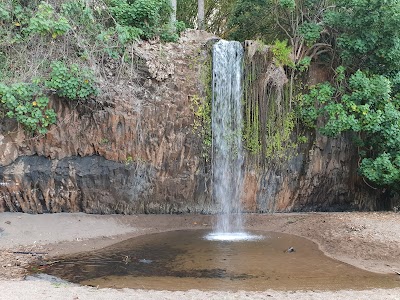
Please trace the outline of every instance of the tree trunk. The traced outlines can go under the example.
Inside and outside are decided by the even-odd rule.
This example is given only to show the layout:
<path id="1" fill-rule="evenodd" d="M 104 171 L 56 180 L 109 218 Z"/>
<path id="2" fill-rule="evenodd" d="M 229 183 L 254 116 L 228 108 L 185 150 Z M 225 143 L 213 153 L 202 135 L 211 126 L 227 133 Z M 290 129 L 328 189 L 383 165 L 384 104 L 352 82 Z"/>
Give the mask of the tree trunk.
<path id="1" fill-rule="evenodd" d="M 198 0 L 198 17 L 197 15 L 198 23 L 198 28 L 199 30 L 203 30 L 204 28 L 204 10 L 205 12 L 204 4 L 204 0 Z"/>
<path id="2" fill-rule="evenodd" d="M 175 26 L 176 19 L 177 7 L 177 0 L 171 0 L 172 13 L 171 14 L 171 24 L 174 28 Z"/>

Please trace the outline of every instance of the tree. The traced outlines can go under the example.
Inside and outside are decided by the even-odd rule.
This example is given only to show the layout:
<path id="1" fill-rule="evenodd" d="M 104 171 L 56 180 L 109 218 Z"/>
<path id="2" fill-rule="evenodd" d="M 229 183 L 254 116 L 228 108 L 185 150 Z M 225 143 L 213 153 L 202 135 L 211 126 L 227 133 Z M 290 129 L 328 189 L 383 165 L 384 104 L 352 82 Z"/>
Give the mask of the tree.
<path id="1" fill-rule="evenodd" d="M 228 35 L 230 39 L 242 41 L 251 39 L 254 40 L 258 39 L 268 43 L 273 41 L 278 38 L 280 34 L 274 19 L 271 18 L 272 6 L 270 2 L 265 0 L 240 0 L 236 2 L 231 15 L 228 21 Z"/>
<path id="2" fill-rule="evenodd" d="M 308 94 L 302 96 L 301 111 L 303 120 L 308 124 L 314 125 L 318 116 L 324 116 L 325 124 L 319 129 L 322 134 L 333 137 L 345 132 L 351 132 L 359 150 L 360 160 L 360 174 L 369 180 L 371 184 L 400 192 L 400 97 L 393 95 L 391 80 L 381 75 L 372 75 L 360 70 L 346 78 L 343 67 L 338 67 L 335 76 L 336 80 L 332 83 L 324 83 L 312 88 Z"/>
<path id="3" fill-rule="evenodd" d="M 175 24 L 177 20 L 177 0 L 171 0 L 171 5 L 172 9 L 171 16 L 171 22 L 172 26 L 175 26 Z"/>
<path id="4" fill-rule="evenodd" d="M 292 49 L 292 58 L 295 64 L 299 63 L 305 56 L 314 57 L 330 51 L 331 47 L 329 34 L 324 29 L 323 17 L 329 6 L 330 1 L 321 0 L 238 0 L 233 10 L 233 14 L 228 23 L 228 29 L 232 38 L 236 38 L 240 40 L 251 39 L 260 39 L 268 44 L 272 44 L 277 39 L 283 40 L 287 39 Z"/>
<path id="5" fill-rule="evenodd" d="M 400 32 L 398 27 L 400 23 L 400 2 L 396 0 L 335 0 L 336 6 L 325 15 L 325 23 L 330 26 L 337 36 L 337 43 L 343 63 L 354 71 L 358 69 L 363 69 L 371 71 L 378 74 L 392 75 L 399 72 L 400 68 Z"/>
<path id="6" fill-rule="evenodd" d="M 207 30 L 207 31 L 222 37 L 226 37 L 226 25 L 234 5 L 236 1 L 228 0 L 200 0 L 200 8 L 204 7 L 203 12 L 204 10 L 203 19 L 203 29 Z M 192 27 L 198 27 L 198 21 L 199 1 L 187 0 L 178 0 L 177 19 L 184 22 L 187 26 Z"/>
<path id="7" fill-rule="evenodd" d="M 198 6 L 197 21 L 197 25 L 199 30 L 203 30 L 204 28 L 204 17 L 205 13 L 204 0 L 198 0 Z"/>
<path id="8" fill-rule="evenodd" d="M 315 126 L 315 120 L 320 116 L 324 116 L 325 124 L 319 128 L 320 132 L 328 136 L 336 136 L 344 132 L 352 134 L 359 151 L 360 160 L 359 171 L 367 184 L 379 187 L 386 192 L 390 191 L 400 193 L 400 96 L 399 92 L 400 74 L 400 34 L 398 28 L 400 21 L 400 2 L 396 0 L 337 0 L 334 7 L 324 14 L 323 20 L 327 30 L 331 32 L 338 57 L 344 66 L 338 66 L 333 80 L 311 88 L 308 94 L 303 95 L 300 108 L 301 117 L 305 123 Z"/>
<path id="9" fill-rule="evenodd" d="M 329 1 L 321 0 L 280 0 L 275 2 L 273 9 L 273 13 L 276 23 L 280 29 L 286 36 L 292 48 L 293 60 L 296 65 L 306 56 L 312 59 L 320 55 L 331 51 L 331 37 L 328 32 L 324 30 L 324 13 L 330 8 Z"/>
<path id="10" fill-rule="evenodd" d="M 323 17 L 326 11 L 329 7 L 330 1 L 321 0 L 237 0 L 232 17 L 228 23 L 230 32 L 230 37 L 242 40 L 247 39 L 260 39 L 269 44 L 273 44 L 272 49 L 274 51 L 275 56 L 279 56 L 282 51 L 286 53 L 286 42 L 283 43 L 277 40 L 284 40 L 288 41 L 291 51 L 290 56 L 291 63 L 286 64 L 290 79 L 289 90 L 289 99 L 290 105 L 292 105 L 294 96 L 294 83 L 296 74 L 299 69 L 305 69 L 314 58 L 318 58 L 322 55 L 331 54 L 332 49 L 329 32 L 324 29 Z"/>

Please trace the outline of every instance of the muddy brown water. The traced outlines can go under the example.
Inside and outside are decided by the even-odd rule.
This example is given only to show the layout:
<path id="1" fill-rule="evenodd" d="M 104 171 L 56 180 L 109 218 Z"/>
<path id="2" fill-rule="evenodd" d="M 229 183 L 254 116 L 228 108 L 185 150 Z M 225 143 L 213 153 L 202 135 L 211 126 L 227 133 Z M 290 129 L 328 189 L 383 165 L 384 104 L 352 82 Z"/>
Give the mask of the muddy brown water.
<path id="1" fill-rule="evenodd" d="M 284 290 L 328 290 L 351 289 L 388 288 L 400 287 L 399 276 L 372 273 L 327 257 L 319 250 L 317 245 L 309 240 L 292 235 L 272 232 L 250 232 L 264 237 L 260 240 L 236 242 L 210 241 L 203 239 L 209 231 L 201 230 L 186 230 L 152 234 L 136 237 L 100 250 L 73 256 L 67 256 L 54 259 L 48 265 L 32 267 L 34 271 L 56 276 L 68 281 L 85 285 L 115 288 L 134 288 L 164 290 L 187 290 L 191 289 L 208 290 L 246 290 L 257 291 L 269 289 Z M 291 247 L 295 248 L 294 252 L 284 251 Z"/>

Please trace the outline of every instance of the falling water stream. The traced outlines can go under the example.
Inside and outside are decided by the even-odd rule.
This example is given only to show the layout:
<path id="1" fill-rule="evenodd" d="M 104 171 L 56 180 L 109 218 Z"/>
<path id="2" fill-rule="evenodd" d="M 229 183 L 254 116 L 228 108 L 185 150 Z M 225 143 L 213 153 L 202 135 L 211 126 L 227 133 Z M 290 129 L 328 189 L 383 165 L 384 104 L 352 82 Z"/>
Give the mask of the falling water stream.
<path id="1" fill-rule="evenodd" d="M 213 232 L 206 236 L 208 240 L 215 240 L 234 241 L 259 239 L 261 237 L 256 236 L 252 236 L 244 232 L 241 208 L 241 199 L 243 183 L 243 171 L 242 126 L 243 128 L 242 115 L 242 93 L 243 55 L 244 51 L 241 43 L 234 41 L 229 41 L 221 40 L 213 46 L 213 76 L 212 87 L 213 91 L 212 108 L 212 132 L 213 136 L 212 157 L 213 187 L 213 199 L 218 205 L 220 214 L 218 215 L 217 222 Z"/>
<path id="2" fill-rule="evenodd" d="M 212 156 L 213 186 L 213 198 L 219 206 L 221 214 L 218 219 L 216 231 L 222 233 L 242 232 L 242 224 L 240 198 L 242 191 L 242 183 L 243 179 L 242 172 L 243 159 L 241 134 L 242 130 L 242 112 L 241 108 L 242 94 L 242 67 L 243 49 L 241 43 L 234 41 L 226 41 L 222 40 L 214 45 L 213 52 L 213 91 L 212 114 L 213 150 Z"/>

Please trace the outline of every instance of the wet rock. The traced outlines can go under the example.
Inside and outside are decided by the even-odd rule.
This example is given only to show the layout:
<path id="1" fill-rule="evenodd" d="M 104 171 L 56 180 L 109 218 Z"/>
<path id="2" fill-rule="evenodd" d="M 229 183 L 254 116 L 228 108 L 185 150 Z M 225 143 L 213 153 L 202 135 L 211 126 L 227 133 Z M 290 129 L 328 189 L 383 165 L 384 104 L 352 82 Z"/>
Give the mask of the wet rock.
<path id="1" fill-rule="evenodd" d="M 296 251 L 294 247 L 289 247 L 288 249 L 283 252 L 289 253 L 292 253 Z"/>
<path id="2" fill-rule="evenodd" d="M 142 263 L 147 264 L 151 264 L 153 261 L 149 259 L 139 259 L 139 262 Z"/>

